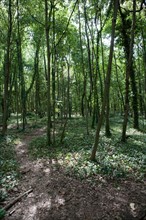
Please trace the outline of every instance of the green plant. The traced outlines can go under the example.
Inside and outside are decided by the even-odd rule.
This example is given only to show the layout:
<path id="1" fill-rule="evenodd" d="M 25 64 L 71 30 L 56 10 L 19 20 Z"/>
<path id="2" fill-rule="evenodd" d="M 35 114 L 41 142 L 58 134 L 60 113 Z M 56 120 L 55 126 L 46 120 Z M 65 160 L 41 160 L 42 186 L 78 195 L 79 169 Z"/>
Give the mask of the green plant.
<path id="1" fill-rule="evenodd" d="M 18 175 L 18 165 L 16 161 L 15 155 L 14 146 L 16 139 L 16 137 L 12 136 L 7 136 L 7 137 L 2 139 L 0 145 L 0 168 L 1 166 L 0 173 L 0 201 L 3 201 L 7 196 L 7 191 L 11 189 L 15 186 L 17 185 Z"/>
<path id="2" fill-rule="evenodd" d="M 0 208 L 0 219 L 3 219 L 6 213 L 6 211 L 4 209 Z"/>

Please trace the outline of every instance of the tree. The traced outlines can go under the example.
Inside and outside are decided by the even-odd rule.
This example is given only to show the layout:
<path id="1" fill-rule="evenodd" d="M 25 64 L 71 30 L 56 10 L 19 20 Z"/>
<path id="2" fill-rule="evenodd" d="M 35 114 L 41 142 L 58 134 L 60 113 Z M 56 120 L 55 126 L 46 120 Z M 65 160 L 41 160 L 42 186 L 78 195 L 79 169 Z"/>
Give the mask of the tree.
<path id="1" fill-rule="evenodd" d="M 96 131 L 95 140 L 91 155 L 91 160 L 95 160 L 97 148 L 98 148 L 99 138 L 100 131 L 102 124 L 104 116 L 104 114 L 106 106 L 107 97 L 109 93 L 110 85 L 111 70 L 112 64 L 113 55 L 114 43 L 115 31 L 117 15 L 118 7 L 118 0 L 114 0 L 113 4 L 114 6 L 113 17 L 112 22 L 112 26 L 111 41 L 110 48 L 109 59 L 108 64 L 106 77 L 105 81 L 104 92 L 103 102 L 102 104 L 101 113 L 99 118 L 97 127 Z"/>
<path id="2" fill-rule="evenodd" d="M 131 32 L 130 45 L 127 63 L 126 68 L 126 88 L 125 101 L 124 118 L 123 124 L 122 137 L 121 139 L 124 143 L 126 140 L 126 131 L 128 119 L 129 107 L 129 81 L 130 75 L 133 69 L 133 54 L 134 38 L 135 27 L 136 17 L 136 0 L 134 0 L 133 3 L 133 14 L 132 23 Z"/>
<path id="3" fill-rule="evenodd" d="M 51 143 L 51 87 L 50 89 L 51 85 L 50 79 L 51 75 L 51 58 L 50 60 L 51 53 L 50 36 L 51 20 L 53 5 L 51 0 L 50 8 L 49 13 L 48 15 L 48 0 L 45 0 L 45 27 L 46 39 L 47 55 L 47 142 L 49 146 Z"/>
<path id="4" fill-rule="evenodd" d="M 9 0 L 8 3 L 8 23 L 7 40 L 6 49 L 4 61 L 4 90 L 3 107 L 3 123 L 2 134 L 5 135 L 7 131 L 7 123 L 8 117 L 9 99 L 9 86 L 10 74 L 11 60 L 10 56 L 11 50 L 11 46 L 12 28 L 12 4 L 11 0 Z"/>
<path id="5" fill-rule="evenodd" d="M 138 113 L 138 103 L 137 90 L 137 86 L 135 78 L 135 72 L 133 64 L 132 65 L 130 64 L 131 65 L 130 68 L 129 76 L 131 81 L 131 87 L 133 95 L 132 98 L 132 104 L 133 110 L 134 122 L 133 126 L 136 130 L 137 129 L 139 128 Z M 122 12 L 122 11 L 119 5 L 120 16 L 121 14 L 122 28 L 122 32 L 121 30 L 123 40 L 122 40 L 125 52 L 125 55 L 128 62 L 130 55 L 131 52 L 129 51 L 131 50 L 130 45 L 131 47 L 130 43 L 132 40 L 129 31 L 129 21 L 130 20 L 126 19 L 126 14 Z M 134 26 L 135 28 L 135 23 Z"/>

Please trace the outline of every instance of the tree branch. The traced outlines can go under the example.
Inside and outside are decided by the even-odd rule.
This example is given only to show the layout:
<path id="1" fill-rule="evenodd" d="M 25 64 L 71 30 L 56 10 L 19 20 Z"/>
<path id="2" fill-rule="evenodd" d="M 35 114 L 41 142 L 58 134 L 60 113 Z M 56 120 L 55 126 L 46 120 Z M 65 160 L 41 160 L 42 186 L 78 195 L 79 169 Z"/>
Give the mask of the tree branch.
<path id="1" fill-rule="evenodd" d="M 9 210 L 12 206 L 20 200 L 23 196 L 28 194 L 32 192 L 34 190 L 30 189 L 29 190 L 23 193 L 12 201 L 3 208 L 5 211 Z"/>
<path id="2" fill-rule="evenodd" d="M 68 20 L 66 27 L 58 41 L 55 46 L 55 48 L 58 46 L 65 34 L 67 30 L 72 16 L 76 7 L 78 0 L 76 0 L 76 1 L 74 5 L 73 9 Z"/>

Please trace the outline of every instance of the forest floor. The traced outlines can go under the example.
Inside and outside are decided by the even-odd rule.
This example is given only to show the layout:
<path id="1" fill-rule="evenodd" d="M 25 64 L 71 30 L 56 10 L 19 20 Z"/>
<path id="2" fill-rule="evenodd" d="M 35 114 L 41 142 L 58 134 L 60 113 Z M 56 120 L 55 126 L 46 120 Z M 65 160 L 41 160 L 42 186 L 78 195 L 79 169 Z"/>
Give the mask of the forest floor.
<path id="1" fill-rule="evenodd" d="M 44 131 L 42 128 L 38 128 L 29 133 L 19 135 L 20 140 L 15 147 L 16 155 L 20 168 L 21 177 L 17 186 L 16 186 L 9 192 L 9 196 L 5 202 L 7 204 L 22 193 L 32 189 L 32 192 L 24 196 L 9 209 L 6 214 L 4 220 L 99 220 L 132 220 L 134 219 L 139 220 L 146 219 L 146 181 L 136 181 L 129 179 L 107 179 L 103 176 L 98 178 L 95 177 L 94 184 L 92 184 L 85 179 L 81 180 L 73 176 L 69 176 L 60 165 L 56 166 L 57 160 L 48 158 L 34 159 L 29 155 L 28 147 L 33 138 L 43 135 Z"/>

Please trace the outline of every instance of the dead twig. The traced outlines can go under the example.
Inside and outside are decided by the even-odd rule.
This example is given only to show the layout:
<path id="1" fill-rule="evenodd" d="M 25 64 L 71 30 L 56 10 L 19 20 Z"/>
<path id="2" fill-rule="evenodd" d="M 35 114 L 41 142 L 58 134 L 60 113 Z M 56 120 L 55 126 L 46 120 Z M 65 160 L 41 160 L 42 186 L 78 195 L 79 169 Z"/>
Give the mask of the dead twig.
<path id="1" fill-rule="evenodd" d="M 32 192 L 34 190 L 30 189 L 29 190 L 23 193 L 12 201 L 3 208 L 6 212 L 8 210 L 16 203 L 24 196 Z"/>

